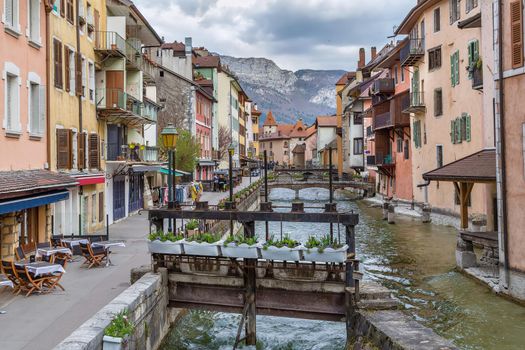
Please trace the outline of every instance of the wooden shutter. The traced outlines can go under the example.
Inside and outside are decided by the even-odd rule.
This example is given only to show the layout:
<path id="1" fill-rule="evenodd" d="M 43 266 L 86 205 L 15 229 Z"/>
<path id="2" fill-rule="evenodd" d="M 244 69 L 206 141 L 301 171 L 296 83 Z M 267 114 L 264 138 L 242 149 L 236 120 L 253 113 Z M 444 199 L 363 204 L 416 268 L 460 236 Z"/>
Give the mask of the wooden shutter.
<path id="1" fill-rule="evenodd" d="M 455 85 L 459 85 L 460 80 L 459 77 L 459 50 L 454 53 L 454 71 Z"/>
<path id="2" fill-rule="evenodd" d="M 512 68 L 518 68 L 523 66 L 523 16 L 522 1 L 520 0 L 518 1 L 514 1 L 510 3 L 510 11 L 511 33 L 511 52 Z"/>
<path id="3" fill-rule="evenodd" d="M 451 139 L 451 143 L 454 144 L 456 143 L 455 122 L 455 120 L 452 120 L 451 123 L 450 133 Z"/>
<path id="4" fill-rule="evenodd" d="M 38 114 L 39 112 L 38 119 L 39 119 L 38 126 L 38 133 L 42 135 L 43 135 L 45 131 L 46 119 L 46 92 L 44 86 L 39 85 L 38 91 L 39 97 L 39 109 Z"/>
<path id="5" fill-rule="evenodd" d="M 104 219 L 104 192 L 99 192 L 98 207 L 98 214 L 99 222 L 102 222 Z"/>
<path id="6" fill-rule="evenodd" d="M 92 169 L 98 169 L 100 166 L 100 157 L 99 136 L 96 134 L 89 134 L 89 167 Z"/>
<path id="7" fill-rule="evenodd" d="M 57 129 L 57 142 L 56 140 L 57 148 L 57 169 L 71 169 L 71 151 L 70 153 L 71 145 L 71 133 L 69 129 Z"/>
<path id="8" fill-rule="evenodd" d="M 71 50 L 66 46 L 65 45 L 64 54 L 64 59 L 65 65 L 64 63 L 65 79 L 65 91 L 69 92 L 70 90 L 70 54 Z"/>
<path id="9" fill-rule="evenodd" d="M 471 117 L 470 115 L 466 115 L 465 118 L 466 137 L 466 141 L 469 142 L 471 141 Z"/>
<path id="10" fill-rule="evenodd" d="M 60 13 L 62 17 L 65 17 L 65 4 L 66 0 L 60 0 Z"/>
<path id="11" fill-rule="evenodd" d="M 74 24 L 74 11 L 73 0 L 64 0 L 67 1 L 66 16 L 67 20 L 72 24 Z"/>
<path id="12" fill-rule="evenodd" d="M 454 60 L 454 55 L 453 53 L 450 57 L 450 64 L 451 82 L 451 86 L 454 87 L 455 85 L 455 77 Z"/>
<path id="13" fill-rule="evenodd" d="M 83 91 L 82 84 L 82 72 L 83 68 L 82 63 L 82 59 L 81 54 L 77 52 L 75 55 L 75 91 L 77 96 L 81 96 Z"/>
<path id="14" fill-rule="evenodd" d="M 61 42 L 56 39 L 53 39 L 53 49 L 54 71 L 54 81 L 55 87 L 60 88 L 64 87 L 63 86 L 62 63 L 62 46 Z"/>
<path id="15" fill-rule="evenodd" d="M 85 164 L 86 152 L 85 154 L 86 148 L 85 150 L 86 138 L 86 134 L 83 132 L 81 132 L 77 134 L 77 139 L 78 153 L 77 157 L 78 163 L 78 170 L 82 170 L 86 167 Z"/>

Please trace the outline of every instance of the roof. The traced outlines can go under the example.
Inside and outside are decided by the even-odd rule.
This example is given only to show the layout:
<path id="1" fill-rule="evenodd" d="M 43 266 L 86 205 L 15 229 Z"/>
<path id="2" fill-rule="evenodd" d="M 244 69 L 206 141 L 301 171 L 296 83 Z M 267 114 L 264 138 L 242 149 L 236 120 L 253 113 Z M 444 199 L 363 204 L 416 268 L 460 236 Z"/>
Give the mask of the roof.
<path id="1" fill-rule="evenodd" d="M 77 185 L 78 183 L 76 179 L 68 175 L 41 169 L 36 170 L 1 171 L 0 172 L 0 198 L 4 195 L 11 194 L 15 192 L 24 192 L 40 190 L 45 190 L 69 187 Z"/>
<path id="2" fill-rule="evenodd" d="M 401 49 L 408 44 L 409 38 L 410 37 L 406 37 L 406 38 L 402 40 L 397 42 L 394 47 L 377 62 L 373 68 L 388 68 L 399 62 L 400 54 Z"/>
<path id="3" fill-rule="evenodd" d="M 185 51 L 185 44 L 181 42 L 174 41 L 173 43 L 164 43 L 161 45 L 161 49 L 171 49 L 175 51 Z"/>
<path id="4" fill-rule="evenodd" d="M 269 111 L 267 115 L 264 123 L 263 126 L 273 126 L 277 125 L 277 124 L 273 115 L 271 111 Z"/>
<path id="5" fill-rule="evenodd" d="M 478 182 L 496 182 L 496 149 L 485 149 L 436 169 L 423 174 L 423 179 L 430 181 Z"/>
<path id="6" fill-rule="evenodd" d="M 220 65 L 220 57 L 218 56 L 208 55 L 210 56 L 198 56 L 193 59 L 193 64 L 194 64 L 196 68 L 218 68 Z"/>
<path id="7" fill-rule="evenodd" d="M 338 149 L 337 148 L 337 140 L 335 139 L 333 140 L 329 143 L 325 145 L 322 149 L 323 150 L 329 150 L 331 148 L 334 150 Z"/>
<path id="8" fill-rule="evenodd" d="M 409 12 L 397 28 L 394 33 L 395 35 L 404 34 L 408 35 L 414 26 L 417 22 L 419 18 L 423 13 L 426 10 L 442 0 L 420 0 Z"/>
<path id="9" fill-rule="evenodd" d="M 316 125 L 319 127 L 336 127 L 337 125 L 337 118 L 334 116 L 318 116 L 316 119 Z"/>
<path id="10" fill-rule="evenodd" d="M 372 70 L 377 64 L 379 62 L 383 60 L 395 46 L 393 43 L 388 43 L 382 48 L 376 56 L 363 67 L 363 70 Z"/>
<path id="11" fill-rule="evenodd" d="M 351 80 L 355 78 L 356 74 L 355 72 L 345 72 L 336 83 L 335 85 L 345 85 Z"/>
<path id="12" fill-rule="evenodd" d="M 313 125 L 309 127 L 306 131 L 306 138 L 308 138 L 312 136 L 312 135 L 316 135 L 317 128 L 315 124 L 313 124 Z"/>
<path id="13" fill-rule="evenodd" d="M 308 136 L 307 135 L 307 129 L 304 124 L 303 125 L 302 119 L 299 119 L 293 127 L 293 128 L 290 135 L 292 137 L 300 137 L 300 138 Z"/>

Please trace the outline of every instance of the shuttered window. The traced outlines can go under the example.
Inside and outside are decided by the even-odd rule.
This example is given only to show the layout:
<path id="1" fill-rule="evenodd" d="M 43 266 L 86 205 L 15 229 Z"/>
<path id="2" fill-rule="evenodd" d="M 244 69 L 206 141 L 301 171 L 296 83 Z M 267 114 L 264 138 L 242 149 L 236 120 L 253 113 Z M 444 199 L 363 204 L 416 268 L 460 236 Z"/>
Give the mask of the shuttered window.
<path id="1" fill-rule="evenodd" d="M 434 32 L 439 32 L 440 30 L 440 8 L 436 8 L 434 11 Z"/>
<path id="2" fill-rule="evenodd" d="M 30 126 L 30 130 L 31 134 L 41 136 L 44 134 L 45 128 L 45 105 L 46 101 L 45 90 L 44 86 L 31 82 L 29 90 L 29 96 Z"/>
<path id="3" fill-rule="evenodd" d="M 94 169 L 99 169 L 100 167 L 100 145 L 99 136 L 96 134 L 89 134 L 89 168 Z"/>
<path id="4" fill-rule="evenodd" d="M 82 132 L 77 134 L 77 145 L 78 153 L 77 157 L 78 169 L 82 170 L 86 168 L 86 160 L 85 162 L 86 156 L 86 133 Z"/>
<path id="5" fill-rule="evenodd" d="M 70 68 L 70 55 L 71 51 L 66 45 L 64 49 L 65 65 L 65 69 L 64 67 L 65 75 L 65 89 L 68 93 L 70 90 L 70 83 L 71 79 L 70 74 L 71 73 Z"/>
<path id="6" fill-rule="evenodd" d="M 464 112 L 461 117 L 457 117 L 457 118 L 451 121 L 450 133 L 451 137 L 451 142 L 454 144 L 458 144 L 464 141 L 469 142 L 471 141 L 471 116 Z"/>
<path id="7" fill-rule="evenodd" d="M 19 19 L 18 21 L 19 15 L 19 0 L 5 0 L 4 9 L 4 22 L 6 26 L 16 31 L 19 31 Z"/>
<path id="8" fill-rule="evenodd" d="M 450 56 L 451 66 L 451 84 L 453 87 L 459 84 L 460 80 L 459 75 L 459 50 L 455 52 Z"/>
<path id="9" fill-rule="evenodd" d="M 466 13 L 469 13 L 470 11 L 478 6 L 478 0 L 466 0 Z"/>
<path id="10" fill-rule="evenodd" d="M 98 207 L 98 214 L 99 222 L 102 222 L 104 219 L 104 192 L 99 192 Z"/>
<path id="11" fill-rule="evenodd" d="M 83 94 L 83 80 L 82 82 L 83 74 L 83 60 L 81 54 L 77 53 L 75 55 L 75 70 L 74 68 L 75 76 L 75 92 L 77 96 L 82 96 Z"/>
<path id="12" fill-rule="evenodd" d="M 56 39 L 53 39 L 53 49 L 54 71 L 54 83 L 55 87 L 62 89 L 63 87 L 62 63 L 63 62 L 62 53 L 62 46 L 61 42 Z"/>
<path id="13" fill-rule="evenodd" d="M 442 93 L 442 89 L 440 88 L 434 90 L 434 115 L 437 116 L 441 116 L 443 113 L 443 108 Z"/>
<path id="14" fill-rule="evenodd" d="M 429 64 L 429 70 L 433 70 L 441 67 L 441 47 L 437 47 L 428 50 Z"/>
<path id="15" fill-rule="evenodd" d="M 520 0 L 518 1 L 514 1 L 510 3 L 510 11 L 511 33 L 511 52 L 512 68 L 518 68 L 523 66 L 523 16 L 522 1 Z"/>
<path id="16" fill-rule="evenodd" d="M 57 135 L 57 169 L 72 169 L 72 131 L 68 129 L 56 129 Z"/>
<path id="17" fill-rule="evenodd" d="M 436 145 L 436 162 L 437 168 L 439 168 L 443 166 L 443 146 L 441 145 Z"/>
<path id="18" fill-rule="evenodd" d="M 460 6 L 460 0 L 449 0 L 449 8 L 450 24 L 452 24 L 460 19 L 460 15 L 461 11 Z"/>
<path id="19" fill-rule="evenodd" d="M 60 0 L 60 13 L 62 17 L 65 17 L 65 12 L 66 14 L 65 7 L 66 7 L 65 4 L 66 0 Z"/>
<path id="20" fill-rule="evenodd" d="M 74 9 L 73 0 L 66 0 L 66 20 L 72 24 L 74 24 Z"/>
<path id="21" fill-rule="evenodd" d="M 479 52 L 479 42 L 478 40 L 474 40 L 468 43 L 468 58 L 469 76 L 468 74 L 469 79 L 472 79 L 473 69 L 478 66 Z"/>
<path id="22" fill-rule="evenodd" d="M 31 41 L 35 42 L 40 43 L 40 0 L 28 0 L 29 12 L 29 17 L 28 15 L 29 23 L 29 37 Z"/>
<path id="23" fill-rule="evenodd" d="M 418 120 L 413 122 L 413 137 L 415 148 L 420 148 L 422 144 L 421 139 L 421 121 Z"/>

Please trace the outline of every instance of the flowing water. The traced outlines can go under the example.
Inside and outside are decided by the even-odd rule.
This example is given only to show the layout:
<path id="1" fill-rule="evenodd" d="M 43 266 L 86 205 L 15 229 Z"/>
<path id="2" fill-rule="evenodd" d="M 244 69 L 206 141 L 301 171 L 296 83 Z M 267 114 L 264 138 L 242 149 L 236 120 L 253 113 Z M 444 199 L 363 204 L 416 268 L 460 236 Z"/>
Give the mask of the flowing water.
<path id="1" fill-rule="evenodd" d="M 396 225 L 389 225 L 381 219 L 381 210 L 369 208 L 364 204 L 348 201 L 338 201 L 338 211 L 352 210 L 359 214 L 360 223 L 356 228 L 356 245 L 358 257 L 362 262 L 361 267 L 365 272 L 365 279 L 373 280 L 393 290 L 394 297 L 401 302 L 405 311 L 419 321 L 455 343 L 460 349 L 525 349 L 525 308 L 497 296 L 483 286 L 455 271 L 455 228 L 427 224 L 408 218 L 396 217 Z M 262 316 L 257 316 L 258 349 L 292 350 L 319 349 L 327 350 L 344 349 L 346 331 L 343 323 Z M 232 349 L 240 316 L 231 314 L 196 311 L 190 311 L 165 339 L 162 349 Z M 282 223 L 282 234 L 289 233 L 292 238 L 304 240 L 310 235 L 323 235 L 330 231 L 327 224 Z M 308 206 L 321 206 L 328 200 L 328 192 L 324 190 L 309 189 L 301 191 L 301 196 Z M 295 196 L 293 191 L 278 189 L 272 191 L 271 198 L 275 205 L 289 205 Z M 271 223 L 270 233 L 281 235 L 281 223 Z M 255 227 L 260 237 L 264 237 L 264 223 Z M 341 226 L 340 235 L 344 241 L 344 231 Z M 333 235 L 339 235 L 336 227 Z"/>

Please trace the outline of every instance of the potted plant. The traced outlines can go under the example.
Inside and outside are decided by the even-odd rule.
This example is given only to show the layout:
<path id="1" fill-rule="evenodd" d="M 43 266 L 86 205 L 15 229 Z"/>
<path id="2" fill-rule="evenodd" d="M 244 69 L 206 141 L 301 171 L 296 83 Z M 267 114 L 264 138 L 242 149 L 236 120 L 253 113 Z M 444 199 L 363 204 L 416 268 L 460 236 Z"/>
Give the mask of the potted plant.
<path id="1" fill-rule="evenodd" d="M 289 235 L 286 235 L 280 239 L 275 239 L 273 235 L 269 240 L 264 243 L 261 251 L 261 255 L 263 259 L 272 260 L 295 261 L 301 260 L 300 248 L 297 248 L 300 246 L 299 242 L 290 238 Z"/>
<path id="2" fill-rule="evenodd" d="M 103 350 L 117 350 L 126 349 L 129 341 L 129 338 L 134 331 L 134 327 L 129 318 L 129 312 L 125 310 L 118 313 L 111 322 L 104 330 L 103 345 Z"/>
<path id="3" fill-rule="evenodd" d="M 305 261 L 320 262 L 330 262 L 341 263 L 346 261 L 346 258 L 348 246 L 335 242 L 331 242 L 329 234 L 324 236 L 320 238 L 314 236 L 310 236 L 307 241 L 304 245 L 303 255 Z"/>
<path id="4" fill-rule="evenodd" d="M 206 232 L 201 233 L 199 232 L 195 234 L 184 239 L 182 243 L 183 245 L 185 254 L 189 255 L 206 256 L 220 256 L 221 254 L 220 247 L 223 243 L 223 241 L 220 234 L 204 233 Z"/>
<path id="5" fill-rule="evenodd" d="M 198 228 L 199 226 L 198 220 L 194 219 L 191 220 L 190 220 L 186 223 L 185 227 L 187 234 L 187 236 L 191 236 L 199 232 Z"/>
<path id="6" fill-rule="evenodd" d="M 182 248 L 181 243 L 184 237 L 180 234 L 175 234 L 171 232 L 165 233 L 161 230 L 156 232 L 149 234 L 148 239 L 148 247 L 150 253 L 165 254 L 175 254 L 179 255 L 182 254 Z"/>
<path id="7" fill-rule="evenodd" d="M 248 238 L 243 235 L 230 235 L 225 241 L 222 247 L 221 246 L 222 255 L 226 257 L 237 258 L 251 258 L 255 259 L 259 258 L 259 249 L 261 246 L 256 237 L 250 237 Z"/>

